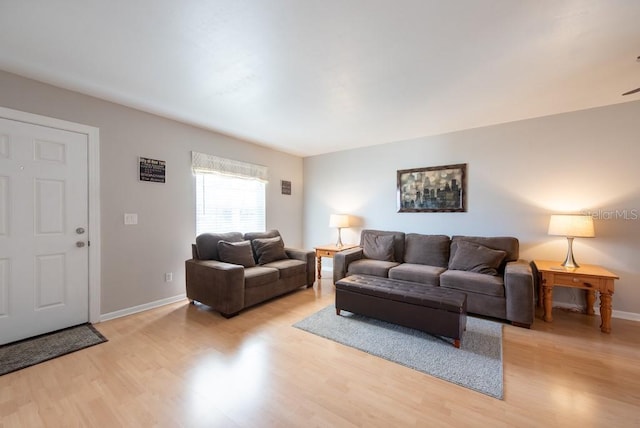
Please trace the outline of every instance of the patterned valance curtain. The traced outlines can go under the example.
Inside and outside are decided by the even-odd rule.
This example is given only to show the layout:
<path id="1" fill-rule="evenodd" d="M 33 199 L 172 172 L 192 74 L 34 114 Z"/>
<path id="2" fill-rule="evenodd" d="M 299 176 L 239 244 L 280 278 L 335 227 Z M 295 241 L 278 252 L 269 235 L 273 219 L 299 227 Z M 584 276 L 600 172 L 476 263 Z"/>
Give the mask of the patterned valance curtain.
<path id="1" fill-rule="evenodd" d="M 254 179 L 264 182 L 268 182 L 268 168 L 265 166 L 234 160 L 192 151 L 192 167 L 193 173 L 208 173 L 228 175 L 240 178 Z"/>

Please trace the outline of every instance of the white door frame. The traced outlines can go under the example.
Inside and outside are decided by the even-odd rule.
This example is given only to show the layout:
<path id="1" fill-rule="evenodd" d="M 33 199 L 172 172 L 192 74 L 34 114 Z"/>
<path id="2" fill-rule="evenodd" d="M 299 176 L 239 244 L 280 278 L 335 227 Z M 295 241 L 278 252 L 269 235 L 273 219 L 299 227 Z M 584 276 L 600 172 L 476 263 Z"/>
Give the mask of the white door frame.
<path id="1" fill-rule="evenodd" d="M 88 145 L 88 239 L 90 243 L 88 255 L 89 271 L 89 322 L 96 323 L 100 321 L 101 269 L 100 208 L 100 171 L 99 128 L 53 118 L 6 108 L 0 106 L 0 118 L 69 131 L 87 135 Z"/>

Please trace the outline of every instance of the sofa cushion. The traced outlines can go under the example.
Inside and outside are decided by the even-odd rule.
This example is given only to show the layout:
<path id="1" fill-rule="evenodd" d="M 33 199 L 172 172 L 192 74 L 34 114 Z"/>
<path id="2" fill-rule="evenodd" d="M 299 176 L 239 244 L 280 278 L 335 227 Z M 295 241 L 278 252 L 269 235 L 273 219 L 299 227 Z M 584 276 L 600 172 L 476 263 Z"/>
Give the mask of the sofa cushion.
<path id="1" fill-rule="evenodd" d="M 405 251 L 404 260 L 406 263 L 419 264 L 447 268 L 449 261 L 449 254 L 451 241 L 449 237 L 445 235 L 427 235 L 411 233 L 406 235 L 405 242 Z"/>
<path id="2" fill-rule="evenodd" d="M 271 284 L 278 281 L 279 277 L 279 271 L 276 269 L 271 267 L 257 266 L 252 267 L 244 269 L 244 274 L 245 288 L 253 288 Z"/>
<path id="3" fill-rule="evenodd" d="M 453 289 L 487 295 L 491 296 L 504 297 L 504 282 L 502 277 L 482 274 L 468 271 L 449 270 L 441 274 L 440 279 L 440 287 Z"/>
<path id="4" fill-rule="evenodd" d="M 361 231 L 360 240 L 360 247 L 364 248 L 364 243 L 368 236 L 393 236 L 394 240 L 393 261 L 403 262 L 404 258 L 405 236 L 405 232 L 386 231 L 367 229 Z"/>
<path id="5" fill-rule="evenodd" d="M 461 240 L 457 244 L 457 248 L 454 256 L 453 256 L 449 265 L 449 269 L 466 271 L 489 275 L 497 275 L 500 267 L 507 253 L 501 250 L 495 250 L 473 242 Z"/>
<path id="6" fill-rule="evenodd" d="M 279 270 L 280 273 L 279 278 L 288 278 L 296 275 L 305 274 L 307 265 L 304 261 L 293 259 L 285 259 L 276 261 L 263 265 L 265 267 L 275 268 Z"/>
<path id="7" fill-rule="evenodd" d="M 253 247 L 258 264 L 262 265 L 279 260 L 287 259 L 288 258 L 285 251 L 283 242 L 280 236 L 272 238 L 254 239 L 252 242 Z"/>
<path id="8" fill-rule="evenodd" d="M 218 254 L 217 243 L 222 240 L 229 242 L 239 242 L 243 240 L 241 232 L 230 232 L 226 233 L 205 233 L 201 234 L 196 237 L 196 246 L 199 260 L 220 260 Z"/>
<path id="9" fill-rule="evenodd" d="M 257 239 L 273 238 L 281 236 L 278 230 L 274 229 L 262 232 L 248 232 L 244 234 L 244 240 L 254 241 L 252 240 Z"/>
<path id="10" fill-rule="evenodd" d="M 369 259 L 376 260 L 394 262 L 394 235 L 377 235 L 369 234 L 364 237 L 363 250 L 364 257 Z"/>
<path id="11" fill-rule="evenodd" d="M 246 268 L 255 266 L 255 262 L 250 241 L 231 242 L 220 240 L 217 245 L 220 261 L 244 266 Z"/>
<path id="12" fill-rule="evenodd" d="M 388 271 L 388 277 L 392 279 L 410 281 L 428 285 L 439 286 L 439 276 L 447 269 L 439 266 L 431 266 L 420 264 L 404 263 L 392 268 Z"/>
<path id="13" fill-rule="evenodd" d="M 366 259 L 362 259 L 351 262 L 348 266 L 347 275 L 358 274 L 371 275 L 381 277 L 388 277 L 389 270 L 394 267 L 399 265 L 399 263 L 395 262 Z"/>

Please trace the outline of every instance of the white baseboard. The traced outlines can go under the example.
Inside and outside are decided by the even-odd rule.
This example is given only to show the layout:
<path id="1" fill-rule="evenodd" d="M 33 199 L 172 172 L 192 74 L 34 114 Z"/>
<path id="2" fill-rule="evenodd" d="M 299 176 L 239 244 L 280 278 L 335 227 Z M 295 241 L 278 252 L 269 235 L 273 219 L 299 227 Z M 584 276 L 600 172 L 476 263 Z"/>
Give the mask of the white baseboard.
<path id="1" fill-rule="evenodd" d="M 636 313 L 613 310 L 612 313 L 612 318 L 624 319 L 634 321 L 640 321 L 640 314 Z M 552 307 L 556 307 L 578 312 L 585 312 L 585 307 L 578 305 L 569 303 L 561 302 L 554 302 Z M 596 315 L 600 315 L 600 311 L 597 303 L 594 307 L 594 311 Z"/>
<path id="2" fill-rule="evenodd" d="M 321 268 L 322 278 L 332 278 L 333 276 L 333 269 L 331 268 Z"/>
<path id="3" fill-rule="evenodd" d="M 640 314 L 636 313 L 613 310 L 612 313 L 612 317 L 622 319 L 640 322 Z M 599 314 L 599 310 L 597 307 L 595 312 Z"/>
<path id="4" fill-rule="evenodd" d="M 100 322 L 109 320 L 129 315 L 159 307 L 186 299 L 186 294 L 181 294 L 179 295 L 159 300 L 136 306 L 112 312 L 104 314 L 99 317 Z"/>

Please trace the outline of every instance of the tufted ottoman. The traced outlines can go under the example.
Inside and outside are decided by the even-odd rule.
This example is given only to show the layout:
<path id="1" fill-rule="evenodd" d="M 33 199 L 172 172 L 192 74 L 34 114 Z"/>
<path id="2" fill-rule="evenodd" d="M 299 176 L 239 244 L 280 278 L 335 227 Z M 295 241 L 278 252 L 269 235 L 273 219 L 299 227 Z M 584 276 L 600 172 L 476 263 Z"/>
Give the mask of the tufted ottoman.
<path id="1" fill-rule="evenodd" d="M 411 282 L 366 275 L 352 275 L 344 278 L 335 283 L 336 291 L 335 303 L 337 316 L 344 310 L 423 331 L 430 334 L 454 338 L 454 347 L 459 348 L 463 333 L 466 327 L 467 299 L 466 294 L 454 290 L 419 284 Z"/>

